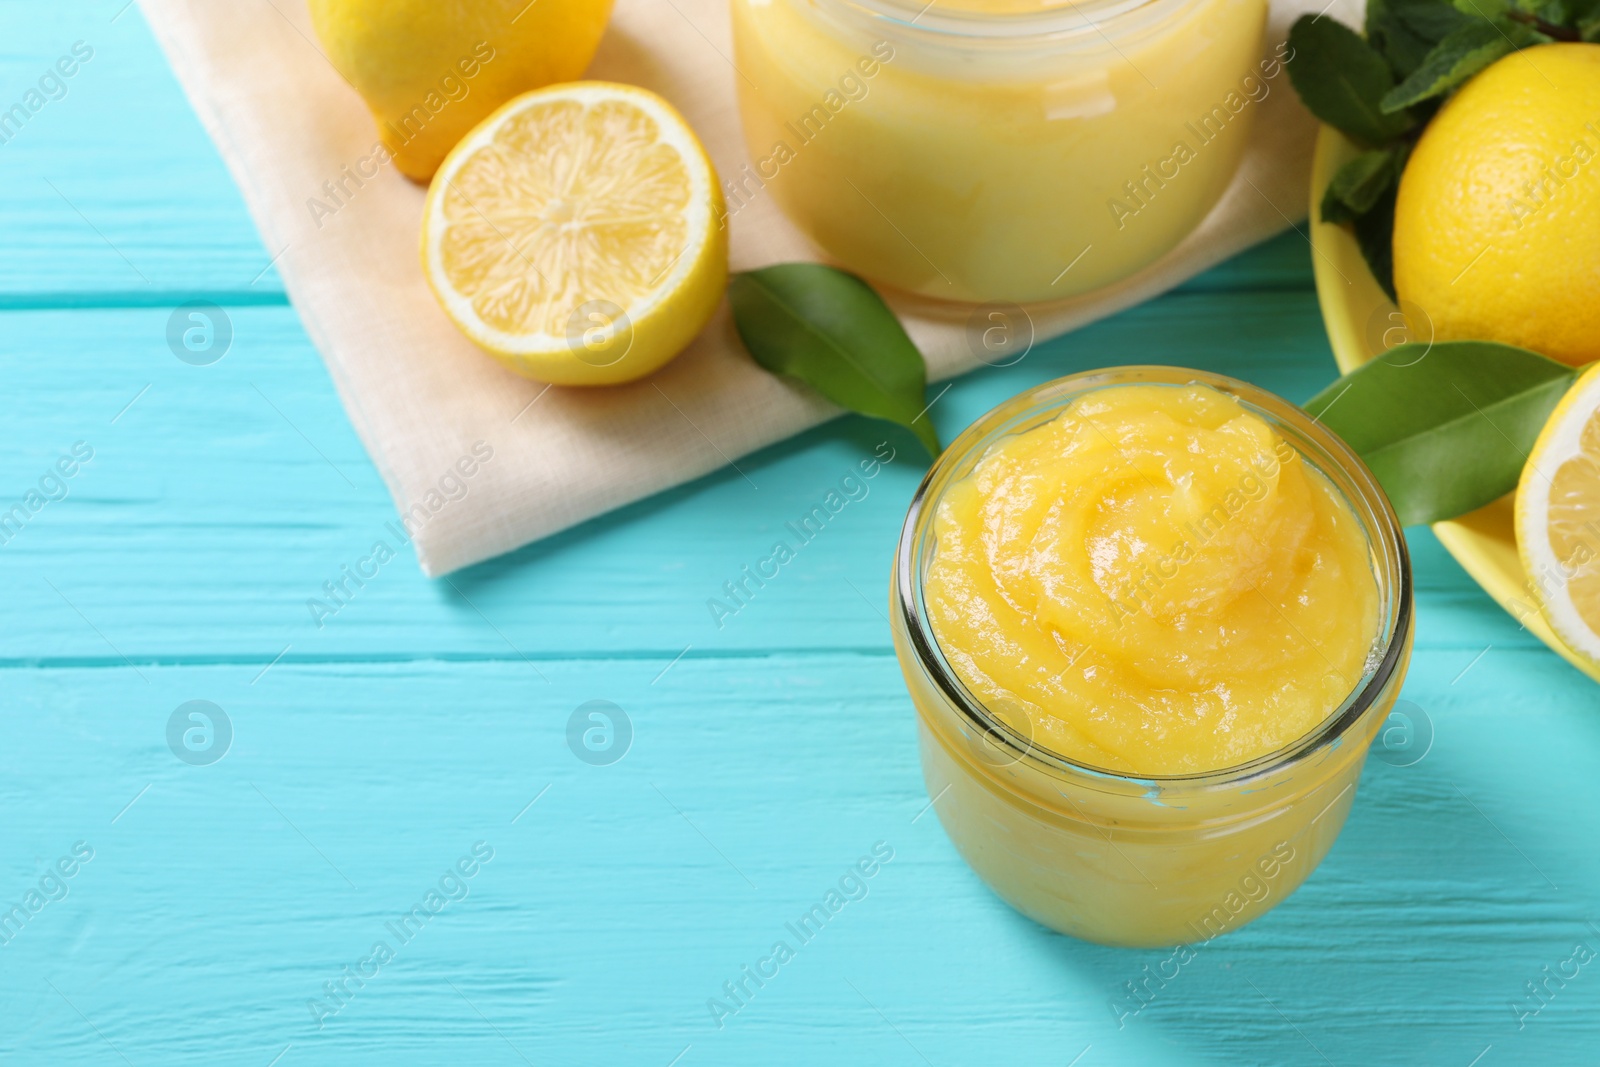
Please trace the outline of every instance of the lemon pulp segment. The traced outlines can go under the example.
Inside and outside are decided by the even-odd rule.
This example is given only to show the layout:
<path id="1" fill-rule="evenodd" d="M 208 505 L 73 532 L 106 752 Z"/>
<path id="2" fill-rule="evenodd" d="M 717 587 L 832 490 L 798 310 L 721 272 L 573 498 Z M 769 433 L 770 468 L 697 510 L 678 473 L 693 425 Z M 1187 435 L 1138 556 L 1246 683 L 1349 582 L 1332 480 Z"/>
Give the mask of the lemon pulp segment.
<path id="1" fill-rule="evenodd" d="M 1600 661 L 1600 372 L 1600 368 L 1591 368 L 1577 381 L 1551 415 L 1529 457 L 1516 493 L 1515 519 L 1518 545 L 1528 577 L 1528 591 L 1559 636 L 1575 651 L 1593 661 Z"/>
<path id="2" fill-rule="evenodd" d="M 447 313 L 472 339 L 521 373 L 570 385 L 637 378 L 670 358 L 699 330 L 715 306 L 726 278 L 726 240 L 714 174 L 692 132 L 665 102 L 640 89 L 582 82 L 528 94 L 503 107 L 454 151 L 435 177 L 424 226 L 424 265 Z"/>
<path id="3" fill-rule="evenodd" d="M 482 321 L 507 333 L 563 336 L 572 309 L 591 299 L 607 299 L 625 308 L 650 292 L 684 246 L 689 183 L 684 161 L 675 149 L 660 142 L 655 122 L 636 108 L 614 101 L 591 107 L 562 99 L 513 115 L 488 146 L 477 150 L 453 177 L 443 196 L 448 225 L 441 253 L 451 283 L 470 300 Z"/>

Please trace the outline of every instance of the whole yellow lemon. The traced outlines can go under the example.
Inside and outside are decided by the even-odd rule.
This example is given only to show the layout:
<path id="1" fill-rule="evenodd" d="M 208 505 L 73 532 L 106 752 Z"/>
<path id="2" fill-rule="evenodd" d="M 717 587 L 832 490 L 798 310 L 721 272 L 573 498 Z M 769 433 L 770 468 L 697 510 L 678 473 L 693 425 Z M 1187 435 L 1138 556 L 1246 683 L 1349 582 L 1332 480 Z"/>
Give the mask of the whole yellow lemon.
<path id="1" fill-rule="evenodd" d="M 1432 320 L 1436 339 L 1484 339 L 1522 346 L 1574 365 L 1600 359 L 1600 45 L 1557 42 L 1505 56 L 1472 79 L 1436 114 L 1415 147 L 1399 186 L 1393 234 L 1394 278 L 1398 296 L 1419 306 Z"/>
<path id="2" fill-rule="evenodd" d="M 578 78 L 593 58 L 611 10 L 612 0 L 310 0 L 311 20 L 334 65 L 365 99 L 378 122 L 380 137 L 401 172 L 417 182 L 427 182 L 456 143 L 497 107 L 525 91 Z"/>

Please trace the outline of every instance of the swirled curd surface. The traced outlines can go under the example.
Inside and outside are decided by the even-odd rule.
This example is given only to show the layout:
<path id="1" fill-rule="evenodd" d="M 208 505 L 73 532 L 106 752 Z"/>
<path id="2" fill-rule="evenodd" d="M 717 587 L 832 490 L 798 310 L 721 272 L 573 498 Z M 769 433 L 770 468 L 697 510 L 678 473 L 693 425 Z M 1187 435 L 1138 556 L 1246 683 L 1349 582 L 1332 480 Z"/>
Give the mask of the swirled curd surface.
<path id="1" fill-rule="evenodd" d="M 940 648 L 974 695 L 1045 748 L 1080 762 L 1128 774 L 1186 774 L 1238 765 L 1283 747 L 1314 729 L 1361 681 L 1377 635 L 1380 600 L 1366 533 L 1342 494 L 1265 420 L 1218 390 L 1196 385 L 1116 385 L 1082 395 L 1050 421 L 994 443 L 971 474 L 949 487 L 936 507 L 934 556 L 924 583 L 927 611 Z"/>

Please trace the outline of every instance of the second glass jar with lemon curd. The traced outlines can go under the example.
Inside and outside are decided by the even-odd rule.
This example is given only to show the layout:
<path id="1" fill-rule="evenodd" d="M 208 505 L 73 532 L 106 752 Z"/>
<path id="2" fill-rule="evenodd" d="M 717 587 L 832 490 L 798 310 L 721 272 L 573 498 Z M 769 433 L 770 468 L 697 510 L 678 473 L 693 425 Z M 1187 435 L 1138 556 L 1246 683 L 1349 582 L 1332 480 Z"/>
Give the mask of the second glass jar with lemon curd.
<path id="1" fill-rule="evenodd" d="M 731 213 L 765 188 L 832 258 L 875 281 L 931 298 L 963 302 L 1038 302 L 1062 299 L 1104 287 L 1139 270 L 1178 244 L 1212 208 L 1236 170 L 1250 120 L 1282 67 L 1278 57 L 1260 58 L 1267 0 L 731 0 L 741 109 L 751 165 L 725 178 Z"/>

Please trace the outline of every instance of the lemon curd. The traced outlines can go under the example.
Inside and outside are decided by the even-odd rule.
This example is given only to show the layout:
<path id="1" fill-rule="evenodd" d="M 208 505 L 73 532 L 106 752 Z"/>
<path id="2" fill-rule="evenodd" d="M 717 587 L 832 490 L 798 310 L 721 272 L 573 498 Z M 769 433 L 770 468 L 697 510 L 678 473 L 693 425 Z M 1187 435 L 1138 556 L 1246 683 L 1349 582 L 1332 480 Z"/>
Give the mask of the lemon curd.
<path id="1" fill-rule="evenodd" d="M 1282 70 L 1283 49 L 1260 58 L 1266 0 L 932 0 L 731 0 L 741 111 L 751 163 L 723 180 L 731 215 L 757 196 L 770 194 L 832 257 L 875 280 L 929 297 L 963 302 L 1055 300 L 1098 289 L 1133 273 L 1171 249 L 1206 216 L 1235 171 L 1251 119 Z"/>
<path id="2" fill-rule="evenodd" d="M 995 444 L 970 476 L 949 488 L 935 519 L 936 552 L 925 585 L 934 634 L 968 688 L 985 703 L 1007 701 L 1026 715 L 1033 742 L 1080 762 L 1123 772 L 1172 775 L 1246 763 L 1306 734 L 1343 700 L 1363 673 L 1377 630 L 1378 594 L 1364 531 L 1329 480 L 1303 462 L 1267 422 L 1208 386 L 1129 385 L 1085 394 L 1049 422 Z"/>
<path id="3" fill-rule="evenodd" d="M 1398 523 L 1371 474 L 1338 439 L 1287 402 L 1230 379 L 1170 368 L 1124 368 L 1050 382 L 985 415 L 940 458 L 913 502 L 897 555 L 893 597 L 896 647 L 918 714 L 924 774 L 934 809 L 968 863 L 1010 904 L 1054 929 L 1110 944 L 1157 945 L 1205 940 L 1237 928 L 1283 900 L 1318 864 L 1343 825 L 1370 741 L 1393 706 L 1408 658 L 1412 631 L 1409 563 Z"/>

